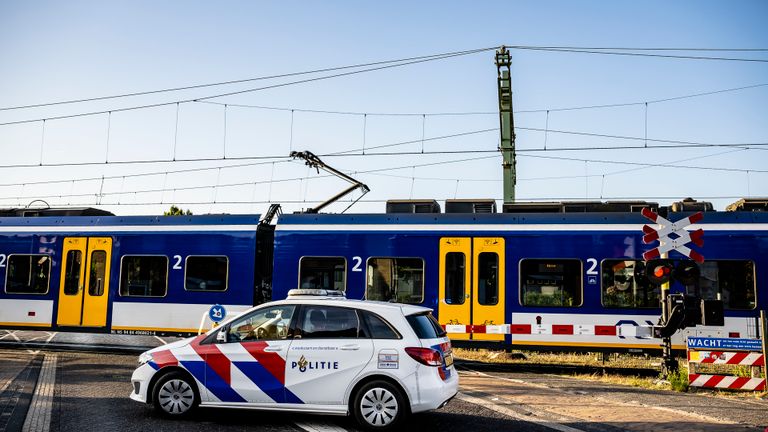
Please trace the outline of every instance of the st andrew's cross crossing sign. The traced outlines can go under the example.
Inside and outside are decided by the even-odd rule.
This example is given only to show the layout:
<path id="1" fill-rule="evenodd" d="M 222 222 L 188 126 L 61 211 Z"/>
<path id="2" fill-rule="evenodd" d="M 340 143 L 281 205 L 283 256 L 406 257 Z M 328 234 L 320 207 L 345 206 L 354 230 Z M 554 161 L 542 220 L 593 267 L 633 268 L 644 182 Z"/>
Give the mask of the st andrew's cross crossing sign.
<path id="1" fill-rule="evenodd" d="M 642 243 L 647 244 L 657 240 L 659 241 L 659 246 L 644 253 L 642 257 L 646 260 L 658 258 L 662 255 L 674 250 L 686 256 L 699 263 L 704 263 L 704 257 L 695 250 L 690 249 L 687 245 L 692 243 L 700 247 L 703 247 L 703 229 L 699 229 L 694 231 L 687 231 L 686 229 L 689 225 L 697 223 L 703 219 L 703 213 L 699 212 L 675 222 L 670 221 L 647 208 L 642 208 L 642 215 L 659 225 L 657 229 L 647 225 L 643 226 L 644 237 Z"/>

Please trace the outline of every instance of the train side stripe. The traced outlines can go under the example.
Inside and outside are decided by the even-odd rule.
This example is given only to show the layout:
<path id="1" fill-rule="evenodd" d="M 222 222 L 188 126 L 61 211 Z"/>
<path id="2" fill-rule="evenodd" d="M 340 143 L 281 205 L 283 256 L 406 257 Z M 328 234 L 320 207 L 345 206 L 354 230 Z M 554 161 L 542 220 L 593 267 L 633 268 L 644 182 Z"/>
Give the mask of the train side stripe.
<path id="1" fill-rule="evenodd" d="M 639 236 L 645 224 L 641 223 L 635 224 L 476 224 L 348 224 L 282 224 L 278 223 L 275 230 L 284 232 L 297 231 L 307 231 L 324 232 L 347 231 L 353 232 L 360 231 L 385 231 L 452 232 L 456 231 L 471 232 L 481 232 L 552 231 L 597 231 L 604 232 L 609 231 L 613 232 L 617 231 L 636 232 Z M 694 224 L 686 228 L 693 231 L 700 229 L 707 231 L 768 231 L 768 224 L 762 223 L 746 223 L 738 224 L 714 223 L 712 224 Z"/>
<path id="2" fill-rule="evenodd" d="M 232 232 L 256 232 L 258 225 L 114 225 L 62 226 L 50 226 L 46 225 L 28 226 L 14 226 L 0 226 L 0 232 L 46 233 L 68 233 L 91 232 L 107 232 L 111 233 L 132 232 L 223 232 L 229 231 Z"/>

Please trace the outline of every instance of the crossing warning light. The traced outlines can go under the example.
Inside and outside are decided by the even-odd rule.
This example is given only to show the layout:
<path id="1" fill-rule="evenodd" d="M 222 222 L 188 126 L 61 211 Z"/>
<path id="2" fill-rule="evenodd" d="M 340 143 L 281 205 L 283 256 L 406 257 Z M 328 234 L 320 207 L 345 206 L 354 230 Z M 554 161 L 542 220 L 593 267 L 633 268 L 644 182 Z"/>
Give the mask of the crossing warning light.
<path id="1" fill-rule="evenodd" d="M 700 268 L 695 262 L 685 261 L 681 261 L 675 269 L 674 278 L 682 284 L 687 286 L 694 285 L 698 283 L 701 273 Z"/>
<path id="2" fill-rule="evenodd" d="M 674 271 L 674 264 L 669 260 L 665 259 L 649 260 L 646 266 L 646 275 L 651 283 L 657 285 L 661 285 L 669 282 Z"/>

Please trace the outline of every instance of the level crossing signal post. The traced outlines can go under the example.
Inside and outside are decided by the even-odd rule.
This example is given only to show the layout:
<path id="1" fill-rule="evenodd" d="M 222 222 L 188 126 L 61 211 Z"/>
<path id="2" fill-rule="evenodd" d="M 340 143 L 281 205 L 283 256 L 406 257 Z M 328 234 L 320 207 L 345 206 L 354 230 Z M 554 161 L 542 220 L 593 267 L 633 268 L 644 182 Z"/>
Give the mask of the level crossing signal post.
<path id="1" fill-rule="evenodd" d="M 654 327 L 654 336 L 662 339 L 662 374 L 667 376 L 678 371 L 678 363 L 672 354 L 672 336 L 679 330 L 697 325 L 720 326 L 724 325 L 723 302 L 718 300 L 707 300 L 683 294 L 670 294 L 670 286 L 673 279 L 687 285 L 696 282 L 701 274 L 697 263 L 703 263 L 704 256 L 688 246 L 692 244 L 703 247 L 703 229 L 688 232 L 687 227 L 702 220 L 703 213 L 699 212 L 675 222 L 670 221 L 644 207 L 641 214 L 658 225 L 658 229 L 645 224 L 643 228 L 643 243 L 648 244 L 658 240 L 658 246 L 644 253 L 643 257 L 646 262 L 646 275 L 650 282 L 660 287 L 660 298 L 662 312 L 658 326 Z M 669 252 L 675 250 L 694 261 L 681 261 L 677 265 L 669 259 Z"/>

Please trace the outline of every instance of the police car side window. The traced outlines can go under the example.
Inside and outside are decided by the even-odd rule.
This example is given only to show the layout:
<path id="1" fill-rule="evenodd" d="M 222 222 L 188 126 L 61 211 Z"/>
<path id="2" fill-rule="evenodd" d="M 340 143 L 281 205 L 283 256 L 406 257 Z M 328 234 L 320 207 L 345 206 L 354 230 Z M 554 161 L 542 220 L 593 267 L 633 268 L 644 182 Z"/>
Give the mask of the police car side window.
<path id="1" fill-rule="evenodd" d="M 367 332 L 362 324 L 358 315 L 354 309 L 319 305 L 305 305 L 302 309 L 298 330 L 300 335 L 303 339 L 324 339 L 368 337 Z"/>
<path id="2" fill-rule="evenodd" d="M 376 339 L 400 339 L 401 337 L 393 327 L 382 318 L 375 314 L 367 311 L 358 311 L 364 318 L 364 320 L 367 325 L 371 338 Z"/>
<path id="3" fill-rule="evenodd" d="M 287 339 L 289 335 L 290 324 L 294 314 L 295 306 L 291 305 L 283 305 L 260 309 L 244 317 L 234 321 L 229 327 L 227 338 L 227 342 L 248 342 L 262 340 L 276 340 Z"/>

